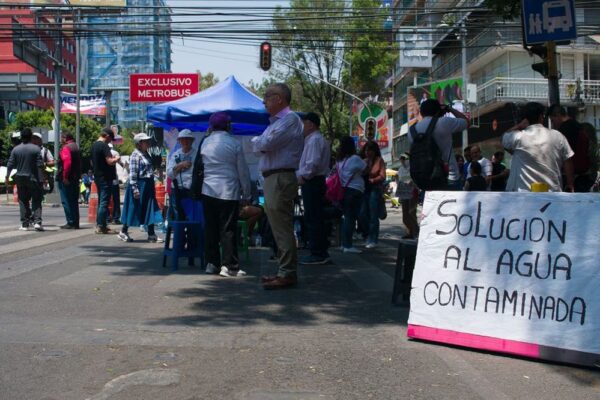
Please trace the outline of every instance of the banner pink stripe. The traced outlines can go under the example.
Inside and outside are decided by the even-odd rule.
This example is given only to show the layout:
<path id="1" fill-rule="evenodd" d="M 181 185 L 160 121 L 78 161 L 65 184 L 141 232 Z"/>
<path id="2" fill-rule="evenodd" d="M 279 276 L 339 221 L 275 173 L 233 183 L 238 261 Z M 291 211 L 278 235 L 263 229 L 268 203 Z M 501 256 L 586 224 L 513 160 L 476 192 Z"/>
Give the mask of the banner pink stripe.
<path id="1" fill-rule="evenodd" d="M 491 351 L 508 353 L 535 358 L 540 358 L 540 349 L 539 345 L 509 340 L 471 334 L 441 329 L 409 324 L 407 332 L 408 337 L 474 348 Z"/>

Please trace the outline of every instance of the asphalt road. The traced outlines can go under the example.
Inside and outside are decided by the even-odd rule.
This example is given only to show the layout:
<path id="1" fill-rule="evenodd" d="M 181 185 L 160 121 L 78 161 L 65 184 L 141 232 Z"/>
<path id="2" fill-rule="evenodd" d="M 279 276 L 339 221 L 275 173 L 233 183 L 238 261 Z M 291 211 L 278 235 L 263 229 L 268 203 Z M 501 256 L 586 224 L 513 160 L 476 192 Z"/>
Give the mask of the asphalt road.
<path id="1" fill-rule="evenodd" d="M 124 244 L 112 236 L 95 235 L 90 224 L 77 231 L 59 231 L 58 226 L 64 223 L 61 207 L 44 209 L 45 232 L 18 232 L 18 207 L 0 205 L 0 400 L 37 399 L 51 400 L 90 399 L 243 399 L 248 400 L 295 399 L 600 399 L 600 375 L 598 371 L 408 340 L 406 336 L 407 309 L 390 305 L 395 252 L 394 240 L 402 234 L 399 214 L 392 210 L 384 225 L 382 247 L 358 256 L 331 251 L 335 264 L 300 268 L 300 287 L 288 291 L 266 292 L 259 285 L 259 275 L 275 271 L 267 249 L 252 249 L 250 260 L 244 263 L 249 276 L 242 278 L 222 278 L 203 274 L 182 262 L 178 272 L 162 269 L 162 245 L 143 242 L 145 234 L 132 229 L 133 243 Z"/>

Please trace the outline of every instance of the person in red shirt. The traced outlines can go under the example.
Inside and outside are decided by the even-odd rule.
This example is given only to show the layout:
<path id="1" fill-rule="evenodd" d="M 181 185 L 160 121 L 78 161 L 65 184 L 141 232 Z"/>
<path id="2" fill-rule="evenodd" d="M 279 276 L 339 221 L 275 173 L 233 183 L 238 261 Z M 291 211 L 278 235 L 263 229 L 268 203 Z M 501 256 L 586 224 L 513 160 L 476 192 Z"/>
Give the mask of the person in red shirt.
<path id="1" fill-rule="evenodd" d="M 79 229 L 79 209 L 78 203 L 80 183 L 79 182 L 81 175 L 81 157 L 79 148 L 75 142 L 71 133 L 63 132 L 61 135 L 60 140 L 62 147 L 59 154 L 58 161 L 57 175 L 58 187 L 67 223 L 60 228 L 62 229 Z"/>

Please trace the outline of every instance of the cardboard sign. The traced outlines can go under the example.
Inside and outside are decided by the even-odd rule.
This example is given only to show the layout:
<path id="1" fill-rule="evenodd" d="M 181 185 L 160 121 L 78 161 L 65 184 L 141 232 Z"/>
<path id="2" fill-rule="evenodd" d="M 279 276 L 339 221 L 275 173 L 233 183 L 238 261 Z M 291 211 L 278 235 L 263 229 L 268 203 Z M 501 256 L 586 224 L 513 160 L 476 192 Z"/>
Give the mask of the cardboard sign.
<path id="1" fill-rule="evenodd" d="M 130 102 L 165 102 L 175 100 L 189 96 L 199 91 L 199 75 L 186 73 L 154 73 L 150 74 L 130 74 Z"/>
<path id="2" fill-rule="evenodd" d="M 417 338 L 533 357 L 590 365 L 600 362 L 600 260 L 597 243 L 600 236 L 600 196 L 595 194 L 542 193 L 442 192 L 429 192 L 425 200 L 412 286 L 408 336 Z"/>

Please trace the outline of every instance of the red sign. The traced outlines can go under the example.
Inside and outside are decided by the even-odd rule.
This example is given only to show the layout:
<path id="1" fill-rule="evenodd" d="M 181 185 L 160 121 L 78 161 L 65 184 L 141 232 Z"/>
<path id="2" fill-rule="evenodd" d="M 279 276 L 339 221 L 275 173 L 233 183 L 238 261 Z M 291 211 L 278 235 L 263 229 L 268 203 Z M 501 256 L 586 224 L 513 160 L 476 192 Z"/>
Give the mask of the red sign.
<path id="1" fill-rule="evenodd" d="M 153 73 L 149 74 L 130 74 L 130 102 L 165 102 L 175 100 L 189 96 L 199 91 L 199 74 L 179 73 Z"/>

